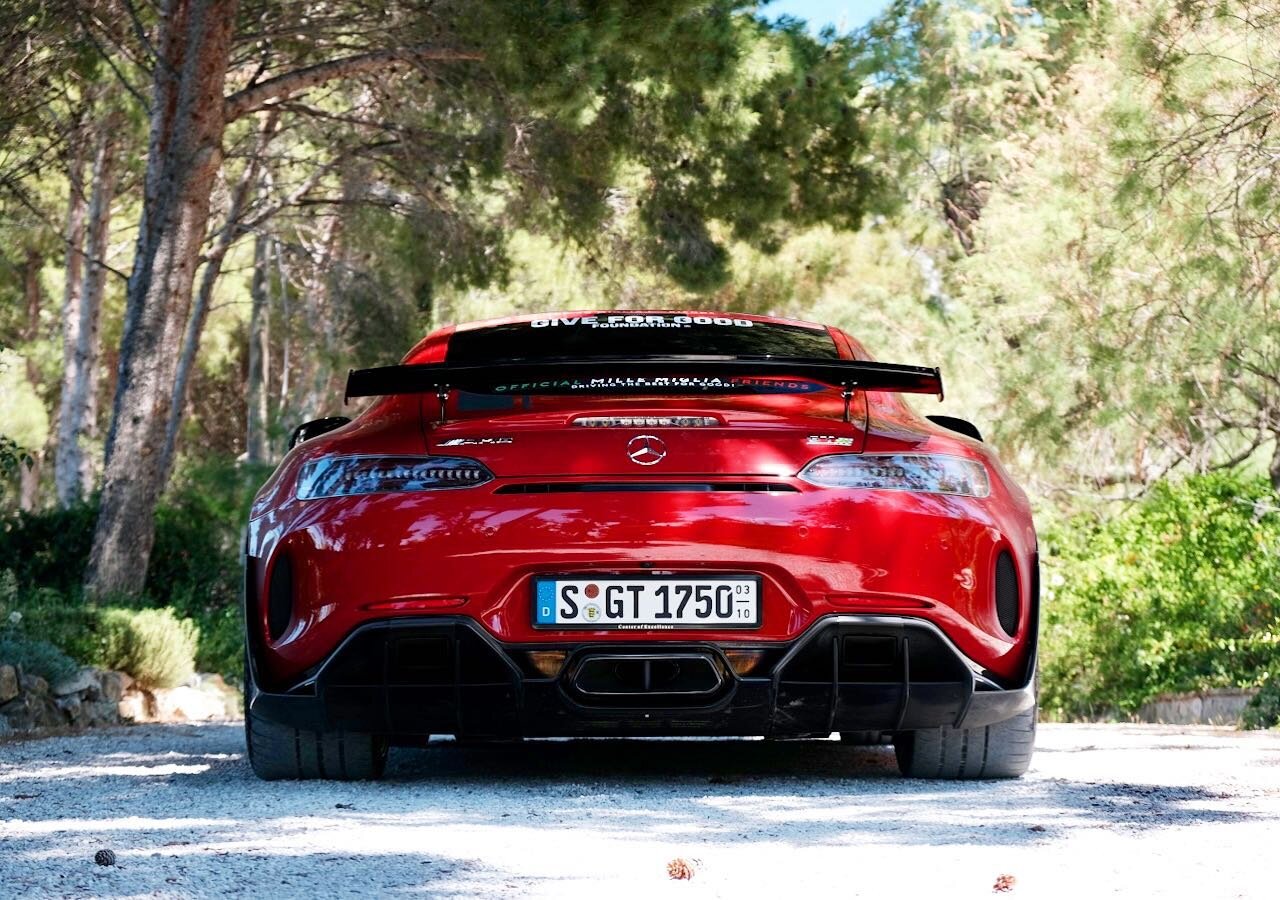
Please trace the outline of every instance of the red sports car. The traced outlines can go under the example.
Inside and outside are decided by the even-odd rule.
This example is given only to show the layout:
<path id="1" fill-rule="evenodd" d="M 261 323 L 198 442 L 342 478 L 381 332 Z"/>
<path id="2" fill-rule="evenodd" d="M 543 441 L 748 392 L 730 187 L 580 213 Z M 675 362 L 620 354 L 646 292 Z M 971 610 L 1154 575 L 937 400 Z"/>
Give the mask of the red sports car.
<path id="1" fill-rule="evenodd" d="M 373 778 L 381 774 L 389 744 L 421 744 L 432 734 L 466 738 L 716 735 L 892 740 L 901 772 L 914 777 L 990 778 L 1019 776 L 1029 765 L 1034 740 L 1038 588 L 1037 542 L 1027 499 L 968 421 L 916 415 L 901 394 L 943 394 L 937 369 L 875 362 L 857 341 L 836 328 L 770 317 L 672 311 L 563 312 L 448 327 L 429 334 L 396 366 L 351 372 L 346 396 L 378 398 L 354 420 L 328 418 L 299 427 L 288 455 L 254 500 L 246 542 L 247 742 L 254 771 L 263 778 Z"/>

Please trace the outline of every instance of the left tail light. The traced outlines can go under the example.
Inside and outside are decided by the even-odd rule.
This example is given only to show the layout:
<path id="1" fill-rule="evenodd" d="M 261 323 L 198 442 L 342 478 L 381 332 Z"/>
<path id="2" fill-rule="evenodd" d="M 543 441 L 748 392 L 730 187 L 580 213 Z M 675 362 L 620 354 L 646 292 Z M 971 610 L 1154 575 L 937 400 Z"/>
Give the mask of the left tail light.
<path id="1" fill-rule="evenodd" d="M 337 456 L 317 459 L 303 465 L 297 484 L 296 497 L 302 500 L 379 493 L 413 492 L 477 486 L 493 479 L 492 473 L 480 463 L 469 458 L 426 456 Z"/>

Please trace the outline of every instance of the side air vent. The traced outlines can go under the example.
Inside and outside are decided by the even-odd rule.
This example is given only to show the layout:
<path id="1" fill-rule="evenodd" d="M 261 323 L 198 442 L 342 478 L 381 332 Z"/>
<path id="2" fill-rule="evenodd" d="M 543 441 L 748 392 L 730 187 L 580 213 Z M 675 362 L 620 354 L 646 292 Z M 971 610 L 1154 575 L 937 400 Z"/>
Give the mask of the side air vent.
<path id="1" fill-rule="evenodd" d="M 995 603 L 998 620 L 1004 631 L 1011 636 L 1016 634 L 1019 623 L 1019 600 L 1018 581 L 1015 564 L 1008 551 L 1002 551 L 997 559 L 995 571 Z"/>
<path id="2" fill-rule="evenodd" d="M 496 490 L 495 494 L 537 494 L 623 492 L 641 493 L 658 492 L 723 492 L 738 493 L 749 492 L 772 493 L 798 492 L 797 488 L 789 484 L 772 482 L 637 482 L 601 482 L 583 483 L 579 482 L 521 483 L 504 485 Z"/>
<path id="3" fill-rule="evenodd" d="M 293 576 L 291 562 L 287 553 L 282 551 L 273 564 L 268 590 L 268 635 L 273 642 L 282 636 L 292 617 L 294 596 Z"/>

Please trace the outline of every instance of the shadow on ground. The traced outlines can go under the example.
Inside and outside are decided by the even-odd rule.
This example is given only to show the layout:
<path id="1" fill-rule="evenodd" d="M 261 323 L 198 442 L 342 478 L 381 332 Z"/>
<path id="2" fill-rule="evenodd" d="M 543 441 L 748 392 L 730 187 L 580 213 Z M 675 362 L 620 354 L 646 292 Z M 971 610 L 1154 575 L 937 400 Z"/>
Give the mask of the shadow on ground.
<path id="1" fill-rule="evenodd" d="M 56 875 L 66 890 L 99 893 L 102 874 L 82 864 L 99 844 L 118 848 L 120 877 L 130 881 L 130 866 L 148 873 L 128 890 L 175 890 L 198 875 L 201 891 L 249 868 L 255 884 L 277 884 L 301 892 L 323 884 L 326 869 L 368 871 L 371 889 L 429 884 L 434 896 L 525 892 L 536 872 L 477 859 L 468 846 L 511 847 L 569 831 L 582 843 L 692 841 L 704 848 L 860 846 L 1020 846 L 1047 843 L 1083 830 L 1110 829 L 1129 833 L 1274 819 L 1231 802 L 1234 795 L 1200 785 L 1108 778 L 1078 780 L 1036 771 L 1020 781 L 956 782 L 910 781 L 897 775 L 891 747 L 854 748 L 835 742 L 644 740 L 539 741 L 505 744 L 434 742 L 425 749 L 393 749 L 386 780 L 379 783 L 260 783 L 246 765 L 239 725 L 128 729 L 112 735 L 9 744 L 0 749 L 0 805 L 4 850 L 0 857 L 0 883 L 47 889 L 63 861 L 76 876 Z M 25 859 L 27 871 L 6 871 Z"/>

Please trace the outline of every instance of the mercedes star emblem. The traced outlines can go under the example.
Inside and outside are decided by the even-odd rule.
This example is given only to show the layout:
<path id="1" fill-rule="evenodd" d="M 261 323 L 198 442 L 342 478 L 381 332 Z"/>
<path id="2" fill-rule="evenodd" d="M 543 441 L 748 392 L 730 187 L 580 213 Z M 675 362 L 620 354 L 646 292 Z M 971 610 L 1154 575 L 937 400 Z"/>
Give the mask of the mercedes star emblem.
<path id="1" fill-rule="evenodd" d="M 627 454 L 630 460 L 639 465 L 649 466 L 659 463 L 667 454 L 666 444 L 658 437 L 651 435 L 638 435 L 630 439 L 627 446 Z"/>

